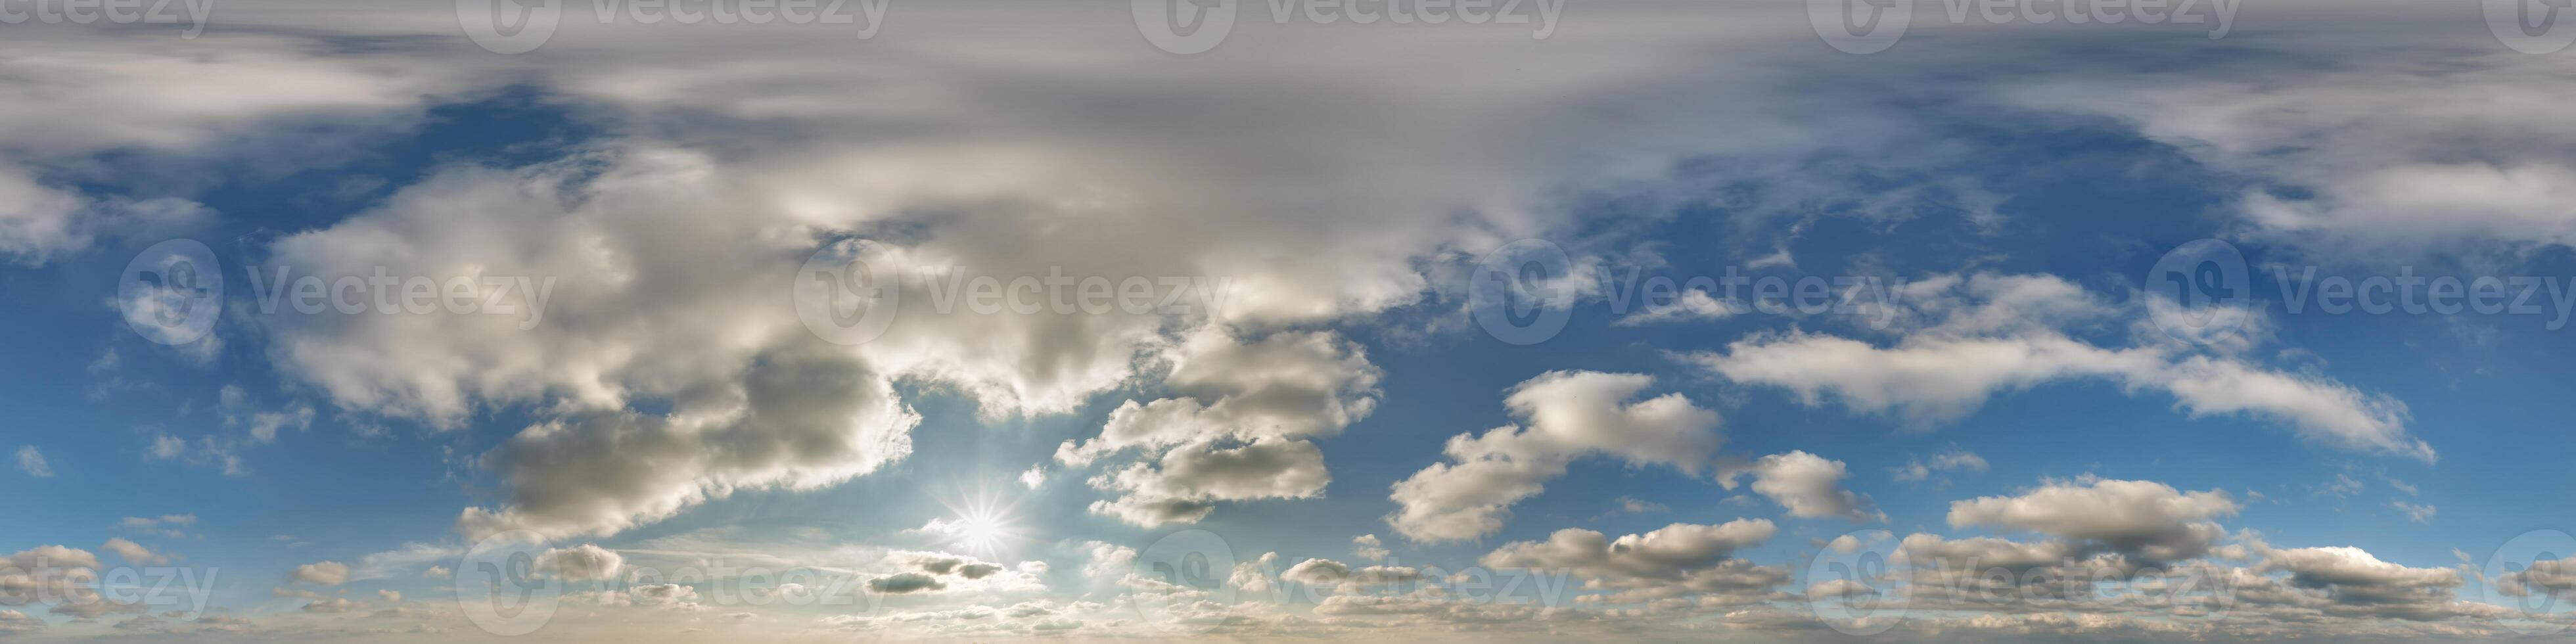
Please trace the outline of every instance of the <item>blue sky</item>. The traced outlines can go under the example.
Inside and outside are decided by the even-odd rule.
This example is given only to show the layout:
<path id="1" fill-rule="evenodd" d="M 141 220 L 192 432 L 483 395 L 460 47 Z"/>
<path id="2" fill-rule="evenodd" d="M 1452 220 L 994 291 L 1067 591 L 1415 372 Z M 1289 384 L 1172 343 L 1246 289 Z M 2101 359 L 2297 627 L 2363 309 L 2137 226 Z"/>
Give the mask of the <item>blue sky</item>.
<path id="1" fill-rule="evenodd" d="M 471 4 L 316 13 L 286 2 L 224 4 L 199 35 L 156 24 L 16 25 L 5 55 L 27 91 L 0 100 L 0 307 L 0 451 L 0 639 L 443 641 L 1272 638 L 2055 641 L 2567 637 L 2568 537 L 2566 306 L 2576 300 L 2566 54 L 2490 31 L 2480 6 L 2245 6 L 2222 38 L 2190 24 L 1951 23 L 1933 2 L 1884 50 L 1856 54 L 1790 5 L 1575 4 L 1540 38 L 1526 24 L 1358 25 L 1243 11 L 1207 50 L 1174 51 L 1146 17 L 1109 4 L 896 3 L 866 38 L 846 23 L 648 24 L 568 4 L 527 52 L 473 34 Z M 1054 274 L 1177 289 L 1185 310 L 980 310 L 934 293 L 946 277 L 1041 278 Z M 278 309 L 253 284 L 277 274 L 418 278 L 522 311 Z M 2316 284 L 2404 276 L 2528 285 L 2529 311 L 2329 312 Z M 1861 285 L 1823 293 L 1839 310 L 1773 311 L 1712 291 L 1633 302 L 1625 283 L 1734 276 Z M 170 239 L 201 244 L 223 280 L 209 325 L 153 316 L 159 277 Z M 804 276 L 855 260 L 905 283 L 857 341 Z M 2178 302 L 2157 289 L 2169 252 L 2204 239 L 2243 259 L 2233 300 Z M 1499 300 L 1562 313 L 1563 329 L 1532 334 L 1476 317 Z M 525 587 L 543 609 L 494 621 L 491 597 Z M 781 591 L 778 573 L 843 592 L 839 604 Z M 1465 586 L 1474 574 L 1518 580 L 1499 593 Z M 1857 557 L 1881 568 L 1853 577 L 1827 564 Z"/>

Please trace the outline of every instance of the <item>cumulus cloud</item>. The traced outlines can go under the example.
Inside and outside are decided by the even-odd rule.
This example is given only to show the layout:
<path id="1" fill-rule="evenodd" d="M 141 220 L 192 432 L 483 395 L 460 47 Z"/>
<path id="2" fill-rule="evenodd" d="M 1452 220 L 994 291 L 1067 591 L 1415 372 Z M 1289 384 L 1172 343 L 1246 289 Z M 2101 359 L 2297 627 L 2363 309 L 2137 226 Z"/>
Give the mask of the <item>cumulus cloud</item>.
<path id="1" fill-rule="evenodd" d="M 569 581 L 612 580 L 624 565 L 624 558 L 616 552 L 591 544 L 583 544 L 575 547 L 549 549 L 538 554 L 535 560 L 538 571 Z"/>
<path id="2" fill-rule="evenodd" d="M 1589 579 L 1586 587 L 1616 590 L 1606 601 L 1620 603 L 1701 594 L 1730 603 L 1748 603 L 1771 597 L 1774 588 L 1792 579 L 1785 567 L 1763 567 L 1731 556 L 1737 551 L 1760 544 L 1776 534 L 1776 527 L 1766 519 L 1740 519 L 1717 525 L 1673 524 L 1650 532 L 1611 539 L 1596 531 L 1564 528 L 1542 542 L 1510 542 L 1479 559 L 1484 566 L 1566 572 Z"/>
<path id="3" fill-rule="evenodd" d="M 1962 472 L 1981 473 L 1988 470 L 1989 463 L 1978 454 L 1955 448 L 1936 454 L 1929 459 L 1909 458 L 1908 464 L 1892 470 L 1892 477 L 1899 482 L 1917 482 L 1927 480 L 1936 472 Z"/>
<path id="4" fill-rule="evenodd" d="M 350 570 L 345 564 L 332 561 L 323 561 L 315 563 L 300 565 L 289 572 L 290 580 L 325 586 L 335 586 L 343 584 L 349 580 Z"/>
<path id="5" fill-rule="evenodd" d="M 2156 562 L 2167 562 L 2200 557 L 2225 534 L 2223 528 L 2209 519 L 2236 514 L 2241 507 L 2223 490 L 2185 492 L 2158 482 L 2087 478 L 2070 481 L 2052 481 L 2018 496 L 1977 498 L 1952 503 L 1947 520 L 1952 527 L 1986 525 L 2037 532 Z"/>
<path id="6" fill-rule="evenodd" d="M 1353 539 L 1354 555 L 1361 559 L 1373 561 L 1381 561 L 1390 556 L 1391 552 L 1383 546 L 1383 542 L 1375 534 L 1363 534 Z"/>
<path id="7" fill-rule="evenodd" d="M 1542 491 L 1544 482 L 1563 474 L 1571 460 L 1592 454 L 1611 455 L 1634 465 L 1666 465 L 1694 475 L 1709 467 L 1721 442 L 1718 415 L 1675 393 L 1628 403 L 1654 383 L 1649 375 L 1556 370 L 1520 383 L 1506 396 L 1505 406 L 1523 423 L 1450 438 L 1442 450 L 1454 463 L 1436 463 L 1393 485 L 1392 497 L 1401 508 L 1385 520 L 1403 536 L 1425 542 L 1472 539 L 1499 530 L 1512 504 Z"/>
<path id="8" fill-rule="evenodd" d="M 169 559 L 165 556 L 154 552 L 150 549 L 123 538 L 111 538 L 101 548 L 116 554 L 129 563 L 140 565 L 155 565 L 168 563 Z"/>
<path id="9" fill-rule="evenodd" d="M 1721 476 L 1721 483 L 1732 490 L 1741 474 L 1753 476 L 1752 490 L 1781 504 L 1795 518 L 1842 518 L 1854 521 L 1885 520 L 1885 515 L 1871 507 L 1868 497 L 1843 488 L 1841 482 L 1849 475 L 1843 462 L 1826 459 L 1803 451 L 1763 456 L 1741 472 L 1731 472 Z"/>

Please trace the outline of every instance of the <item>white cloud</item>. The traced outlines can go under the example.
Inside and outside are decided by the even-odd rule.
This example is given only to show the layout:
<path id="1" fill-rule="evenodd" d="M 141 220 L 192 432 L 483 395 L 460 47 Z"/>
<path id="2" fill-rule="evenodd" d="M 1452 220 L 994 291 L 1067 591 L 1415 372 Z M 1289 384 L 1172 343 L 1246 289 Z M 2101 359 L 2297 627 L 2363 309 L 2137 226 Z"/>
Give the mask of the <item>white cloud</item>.
<path id="1" fill-rule="evenodd" d="M 101 549 L 114 553 L 129 563 L 140 565 L 156 565 L 169 563 L 168 557 L 154 552 L 150 549 L 123 538 L 110 538 Z"/>
<path id="2" fill-rule="evenodd" d="M 2284 422 L 2304 438 L 2334 447 L 2389 453 L 2432 462 L 2436 455 L 2429 445 L 2406 434 L 2406 405 L 2385 395 L 2371 395 L 2322 377 L 2267 370 L 2231 357 L 2178 354 L 2163 344 L 2121 349 L 2103 348 L 2065 336 L 2055 326 L 2101 316 L 2108 310 L 2079 288 L 2052 276 L 2007 276 L 1982 273 L 1961 278 L 1947 276 L 1906 286 L 1903 335 L 1893 346 L 1882 347 L 1847 338 L 1795 331 L 1732 341 L 1724 351 L 1689 354 L 1684 358 L 1734 381 L 1785 387 L 1809 405 L 1821 405 L 1827 395 L 1856 412 L 1892 413 L 1918 425 L 1954 421 L 1980 408 L 1993 395 L 2071 379 L 2103 379 L 2134 389 L 2166 391 L 2190 416 L 2243 414 Z"/>
<path id="3" fill-rule="evenodd" d="M 1626 535 L 1613 540 L 1598 532 L 1581 529 L 1558 530 L 1543 542 L 1512 542 L 1479 559 L 1483 566 L 1569 572 L 1591 580 L 1586 587 L 1623 591 L 1607 601 L 1625 602 L 1667 598 L 1704 592 L 1727 603 L 1747 603 L 1770 597 L 1775 587 L 1791 581 L 1787 569 L 1756 566 L 1731 555 L 1766 541 L 1776 534 L 1776 528 L 1766 519 L 1741 519 L 1718 525 L 1673 524 L 1647 533 Z"/>
<path id="4" fill-rule="evenodd" d="M 2201 557 L 2225 534 L 2223 528 L 2208 519 L 2236 514 L 2240 506 L 2223 490 L 2184 492 L 2158 482 L 2087 478 L 2070 481 L 2052 481 L 2014 497 L 1984 497 L 1952 503 L 1947 520 L 1951 526 L 1993 525 L 2011 529 L 2033 531 L 2085 544 L 2094 544 L 2122 554 L 2156 562 L 2169 562 Z"/>
<path id="5" fill-rule="evenodd" d="M 2430 504 L 2413 504 L 2402 501 L 2392 500 L 2390 506 L 2413 522 L 2419 524 L 2429 524 L 2436 512 L 2436 507 Z"/>
<path id="6" fill-rule="evenodd" d="M 1764 456 L 1741 472 L 1728 472 L 1721 475 L 1721 483 L 1731 490 L 1742 473 L 1753 476 L 1752 490 L 1781 504 L 1795 518 L 1844 518 L 1852 521 L 1885 520 L 1885 515 L 1871 507 L 1868 497 L 1842 488 L 1841 481 L 1849 476 L 1844 463 L 1827 459 L 1802 451 Z"/>
<path id="7" fill-rule="evenodd" d="M 1375 534 L 1363 534 L 1353 539 L 1354 555 L 1363 560 L 1376 561 L 1381 561 L 1390 556 L 1391 552 L 1385 548 L 1382 541 Z"/>
<path id="8" fill-rule="evenodd" d="M 310 564 L 299 565 L 290 572 L 289 577 L 292 580 L 324 586 L 335 586 L 343 584 L 349 580 L 350 570 L 345 564 L 332 561 L 323 561 Z"/>
<path id="9" fill-rule="evenodd" d="M 1708 467 L 1723 439 L 1718 433 L 1719 416 L 1676 393 L 1628 403 L 1654 383 L 1649 375 L 1556 370 L 1520 383 L 1506 396 L 1505 405 L 1523 424 L 1495 428 L 1480 435 L 1463 433 L 1448 440 L 1443 452 L 1456 463 L 1436 463 L 1395 484 L 1392 498 L 1402 507 L 1386 521 L 1407 538 L 1425 542 L 1472 539 L 1499 529 L 1512 504 L 1542 491 L 1542 483 L 1563 474 L 1570 460 L 1593 454 L 1612 455 L 1635 465 L 1666 465 L 1694 475 Z"/>
<path id="10" fill-rule="evenodd" d="M 612 580 L 624 566 L 624 559 L 619 553 L 591 544 L 584 544 L 568 548 L 549 549 L 539 554 L 534 560 L 538 571 L 569 581 Z"/>
<path id="11" fill-rule="evenodd" d="M 34 446 L 23 446 L 15 452 L 15 458 L 18 468 L 24 473 L 32 477 L 47 478 L 54 476 L 54 472 L 46 458 Z"/>

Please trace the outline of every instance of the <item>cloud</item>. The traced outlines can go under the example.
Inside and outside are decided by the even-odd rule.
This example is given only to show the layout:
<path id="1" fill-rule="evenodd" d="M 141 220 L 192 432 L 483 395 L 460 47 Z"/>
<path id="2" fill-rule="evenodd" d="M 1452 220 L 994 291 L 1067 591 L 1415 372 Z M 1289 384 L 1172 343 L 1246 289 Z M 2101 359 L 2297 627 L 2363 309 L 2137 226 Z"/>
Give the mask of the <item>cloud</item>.
<path id="1" fill-rule="evenodd" d="M 2241 507 L 2223 490 L 2184 492 L 2157 482 L 2087 478 L 2070 481 L 2052 481 L 2014 497 L 1984 497 L 1952 503 L 1947 520 L 1952 527 L 1987 525 L 2037 532 L 2156 562 L 2178 561 L 2203 556 L 2225 532 L 2211 517 L 2234 515 Z"/>
<path id="2" fill-rule="evenodd" d="M 919 592 L 931 592 L 945 589 L 947 585 L 931 575 L 917 572 L 906 572 L 871 579 L 866 583 L 869 589 L 876 592 L 888 594 L 905 594 Z"/>
<path id="3" fill-rule="evenodd" d="M 616 552 L 591 544 L 584 544 L 575 547 L 550 549 L 538 554 L 534 561 L 538 571 L 569 581 L 613 580 L 624 565 L 624 558 Z"/>
<path id="4" fill-rule="evenodd" d="M 1512 504 L 1542 491 L 1544 482 L 1562 475 L 1571 460 L 1594 453 L 1617 457 L 1634 465 L 1666 465 L 1694 475 L 1709 466 L 1723 438 L 1716 432 L 1720 417 L 1676 393 L 1628 403 L 1654 383 L 1649 375 L 1555 370 L 1518 384 L 1506 395 L 1505 406 L 1524 423 L 1450 438 L 1443 450 L 1455 463 L 1436 463 L 1393 485 L 1392 497 L 1401 508 L 1385 520 L 1400 533 L 1415 541 L 1430 542 L 1471 539 L 1499 530 Z"/>
<path id="5" fill-rule="evenodd" d="M 154 552 L 150 549 L 123 538 L 110 538 L 101 549 L 114 553 L 129 563 L 140 565 L 156 565 L 169 563 L 168 557 Z"/>
<path id="6" fill-rule="evenodd" d="M 1355 556 L 1363 560 L 1376 561 L 1382 561 L 1392 553 L 1387 549 L 1383 547 L 1383 543 L 1375 534 L 1364 534 L 1352 539 Z"/>
<path id="7" fill-rule="evenodd" d="M 1569 573 L 1591 580 L 1586 587 L 1623 591 L 1603 600 L 1620 603 L 1704 593 L 1728 603 L 1747 603 L 1770 597 L 1775 586 L 1788 583 L 1792 577 L 1785 568 L 1761 567 L 1733 557 L 1734 553 L 1769 540 L 1777 532 L 1770 520 L 1740 519 L 1717 525 L 1674 524 L 1649 532 L 1610 539 L 1601 533 L 1583 529 L 1561 529 L 1542 542 L 1511 542 L 1482 557 L 1479 563 L 1492 568 L 1518 568 Z"/>
<path id="8" fill-rule="evenodd" d="M 1954 447 L 1935 455 L 1928 461 L 1918 458 L 1909 458 L 1907 465 L 1891 470 L 1892 478 L 1899 482 L 1917 482 L 1929 479 L 1932 473 L 1958 471 L 1982 473 L 1990 469 L 1987 461 L 1977 454 Z"/>
<path id="9" fill-rule="evenodd" d="M 349 579 L 350 569 L 344 564 L 332 561 L 323 561 L 315 563 L 299 565 L 290 572 L 289 577 L 292 580 L 324 586 L 336 586 L 346 583 Z"/>
<path id="10" fill-rule="evenodd" d="M 2437 508 L 2430 504 L 2412 504 L 2401 501 L 2392 500 L 2389 506 L 2404 515 L 2411 521 L 2418 524 L 2428 524 L 2435 514 Z"/>
<path id="11" fill-rule="evenodd" d="M 2432 462 L 2436 454 L 2426 443 L 2406 435 L 2406 405 L 2388 396 L 2367 394 L 2326 378 L 2267 370 L 2231 357 L 2177 354 L 2165 344 L 2111 350 L 2066 337 L 2054 326 L 2104 316 L 2110 310 L 2080 289 L 2053 276 L 2015 276 L 1980 273 L 1965 277 L 1945 276 L 1908 285 L 1901 313 L 1905 333 L 1894 345 L 1883 347 L 1847 338 L 1796 331 L 1762 334 L 1729 343 L 1724 351 L 1686 354 L 1684 359 L 1734 381 L 1787 388 L 1808 405 L 1820 405 L 1828 395 L 1856 412 L 1893 414 L 1919 426 L 1954 421 L 1980 408 L 1992 395 L 2073 379 L 2104 379 L 2132 389 L 2164 390 L 2191 416 L 2243 414 L 2284 422 L 2304 438 L 2329 446 L 2406 456 Z"/>
<path id="12" fill-rule="evenodd" d="M 1842 488 L 1841 481 L 1849 476 L 1844 464 L 1801 451 L 1764 456 L 1740 473 L 1725 473 L 1720 480 L 1729 489 L 1733 489 L 1739 475 L 1748 473 L 1753 477 L 1752 490 L 1781 504 L 1792 516 L 1802 518 L 1842 518 L 1857 522 L 1886 519 L 1884 514 L 1872 508 L 1868 497 Z"/>
<path id="13" fill-rule="evenodd" d="M 15 458 L 18 468 L 24 473 L 30 476 L 40 478 L 49 478 L 54 476 L 54 472 L 46 458 L 33 446 L 23 446 L 15 452 Z"/>

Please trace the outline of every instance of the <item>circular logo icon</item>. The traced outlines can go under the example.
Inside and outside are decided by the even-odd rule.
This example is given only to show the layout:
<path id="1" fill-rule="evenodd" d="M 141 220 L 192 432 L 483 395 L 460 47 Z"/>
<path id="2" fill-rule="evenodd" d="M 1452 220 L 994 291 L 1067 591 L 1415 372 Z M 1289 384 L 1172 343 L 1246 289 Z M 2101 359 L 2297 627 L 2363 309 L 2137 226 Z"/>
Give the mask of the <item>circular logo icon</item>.
<path id="1" fill-rule="evenodd" d="M 480 629 L 495 636 L 512 637 L 531 633 L 548 624 L 558 607 L 562 581 L 537 571 L 537 559 L 543 539 L 538 533 L 525 530 L 510 530 L 479 540 L 464 555 L 454 576 L 458 603 L 465 616 Z"/>
<path id="2" fill-rule="evenodd" d="M 848 239 L 828 244 L 811 256 L 793 277 L 791 296 L 801 321 L 814 335 L 837 345 L 859 345 L 883 335 L 894 321 L 901 290 L 899 274 L 885 259 L 882 247 L 864 240 Z"/>
<path id="3" fill-rule="evenodd" d="M 1193 611 L 1202 602 L 1233 604 L 1237 591 L 1227 583 L 1236 562 L 1232 547 L 1214 532 L 1192 528 L 1165 536 L 1140 552 L 1134 563 L 1133 576 L 1140 579 L 1143 587 L 1131 589 L 1128 598 L 1144 623 L 1157 630 L 1169 633 L 1198 633 L 1222 625 L 1221 621 Z"/>
<path id="4" fill-rule="evenodd" d="M 151 341 L 169 346 L 194 343 L 209 334 L 222 307 L 223 283 L 220 266 L 209 247 L 192 239 L 172 239 L 150 246 L 131 260 L 121 276 L 118 289 L 118 305 L 130 328 Z"/>
<path id="5" fill-rule="evenodd" d="M 1834 539 L 1811 560 L 1805 575 L 1807 603 L 1815 616 L 1837 631 L 1852 636 L 1871 636 L 1890 630 L 1905 615 L 1910 604 L 1910 595 L 1897 587 L 1897 580 L 1891 561 L 1898 543 L 1890 531 L 1870 529 L 1851 532 Z"/>
<path id="6" fill-rule="evenodd" d="M 1819 36 L 1832 48 L 1851 54 L 1862 55 L 1877 53 L 1892 47 L 1903 35 L 1909 25 L 1913 11 L 1913 0 L 1808 0 L 1807 7 L 1811 25 Z"/>
<path id="7" fill-rule="evenodd" d="M 2200 346 L 2231 339 L 2250 315 L 2251 286 L 2245 259 L 2235 246 L 2218 239 L 2201 239 L 2178 246 L 2154 263 L 2143 284 L 2151 321 L 2171 338 Z"/>
<path id="8" fill-rule="evenodd" d="M 525 53 L 543 46 L 556 31 L 561 17 L 560 0 L 455 0 L 459 25 L 470 40 L 487 51 L 504 55 Z"/>
<path id="9" fill-rule="evenodd" d="M 2576 5 L 2576 0 L 2483 0 L 2483 11 L 2490 30 L 2497 39 L 2509 48 L 2522 53 L 2536 55 L 2555 53 L 2576 42 L 2576 26 L 2560 25 L 2561 19 L 2576 20 L 2576 16 L 2561 16 Z"/>
<path id="10" fill-rule="evenodd" d="M 2483 593 L 2488 603 L 2517 608 L 2528 620 L 2499 620 L 2509 628 L 2525 635 L 2550 635 L 2567 629 L 2570 624 L 2554 612 L 2569 583 L 2576 580 L 2576 538 L 2557 530 L 2538 530 L 2524 533 L 2508 541 L 2486 560 L 2483 567 Z M 2548 570 L 2533 570 L 2540 566 L 2549 566 Z"/>
<path id="11" fill-rule="evenodd" d="M 1134 20 L 1141 34 L 1156 47 L 1170 53 L 1184 55 L 1201 53 L 1213 49 L 1223 41 L 1234 27 L 1238 11 L 1237 0 L 1132 0 L 1131 7 Z"/>
<path id="12" fill-rule="evenodd" d="M 1532 345 L 1552 338 L 1566 326 L 1578 291 L 1565 281 L 1572 278 L 1571 262 L 1562 248 L 1545 240 L 1522 239 L 1488 253 L 1471 272 L 1468 294 L 1471 314 L 1476 323 L 1491 336 L 1513 345 Z"/>

